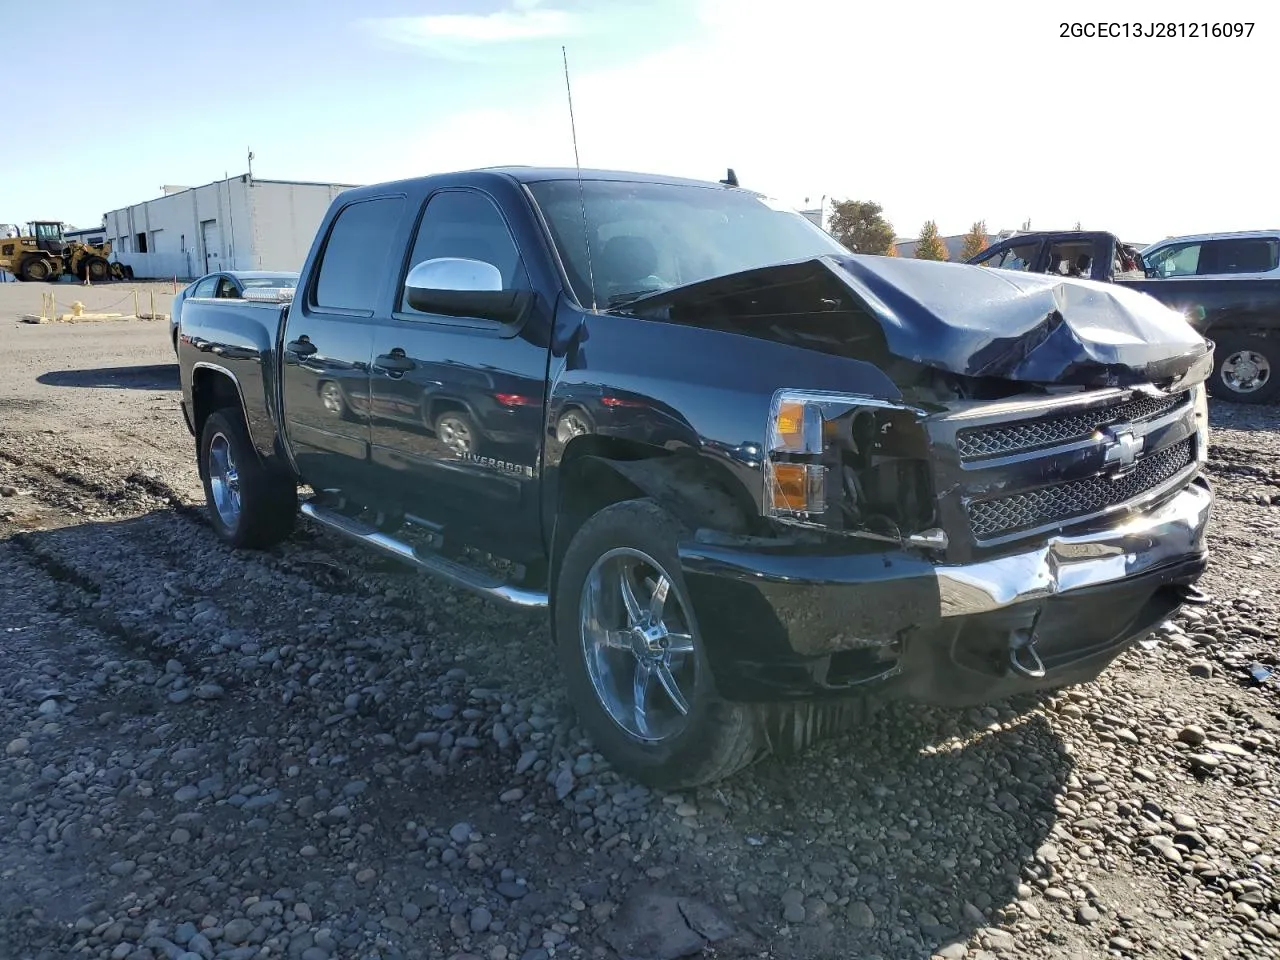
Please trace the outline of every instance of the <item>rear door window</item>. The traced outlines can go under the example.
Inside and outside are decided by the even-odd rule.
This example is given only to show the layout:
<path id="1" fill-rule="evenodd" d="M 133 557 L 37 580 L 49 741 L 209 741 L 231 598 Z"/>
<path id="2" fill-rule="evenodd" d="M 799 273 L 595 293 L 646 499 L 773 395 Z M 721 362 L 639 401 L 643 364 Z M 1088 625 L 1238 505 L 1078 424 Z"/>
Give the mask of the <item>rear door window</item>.
<path id="1" fill-rule="evenodd" d="M 1269 238 L 1226 238 L 1205 242 L 1200 257 L 1199 274 L 1264 273 L 1276 269 L 1280 255 L 1280 240 Z"/>
<path id="2" fill-rule="evenodd" d="M 342 209 L 336 217 L 323 250 L 313 293 L 313 305 L 318 309 L 371 315 L 386 277 L 391 247 L 405 204 L 404 197 L 384 197 L 355 201 Z"/>
<path id="3" fill-rule="evenodd" d="M 1072 240 L 1050 244 L 1045 272 L 1063 276 L 1088 279 L 1091 275 L 1094 260 L 1097 254 L 1097 244 L 1091 240 Z"/>

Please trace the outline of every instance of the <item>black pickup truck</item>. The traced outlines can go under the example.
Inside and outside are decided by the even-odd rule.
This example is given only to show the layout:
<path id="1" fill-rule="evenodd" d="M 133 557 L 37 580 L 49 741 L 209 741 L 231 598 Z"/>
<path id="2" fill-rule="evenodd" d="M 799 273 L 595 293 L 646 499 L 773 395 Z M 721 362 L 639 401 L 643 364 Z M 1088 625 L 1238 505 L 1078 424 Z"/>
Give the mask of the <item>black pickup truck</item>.
<path id="1" fill-rule="evenodd" d="M 184 303 L 178 342 L 184 413 L 194 437 L 213 530 L 234 546 L 266 548 L 288 537 L 299 512 L 350 539 L 503 604 L 546 612 L 568 688 L 585 727 L 616 767 L 650 784 L 690 785 L 725 776 L 782 744 L 797 745 L 883 696 L 965 706 L 1089 680 L 1198 591 L 1213 495 L 1202 471 L 1208 444 L 1205 391 L 1212 346 L 1176 313 L 1137 291 L 954 264 L 854 255 L 799 215 L 737 185 L 608 172 L 504 167 L 353 188 L 336 198 L 320 227 L 289 304 L 191 298 Z"/>
<path id="2" fill-rule="evenodd" d="M 1161 277 L 1138 253 L 1111 233 L 1082 231 L 1020 233 L 997 243 L 966 262 L 983 266 L 1069 276 L 1119 284 L 1148 294 L 1184 315 L 1197 330 L 1215 342 L 1215 364 L 1207 384 L 1214 396 L 1245 403 L 1268 403 L 1280 397 L 1280 279 L 1272 277 L 1190 276 Z M 1215 266 L 1208 256 L 1214 245 L 1206 243 L 1201 272 L 1214 272 Z"/>

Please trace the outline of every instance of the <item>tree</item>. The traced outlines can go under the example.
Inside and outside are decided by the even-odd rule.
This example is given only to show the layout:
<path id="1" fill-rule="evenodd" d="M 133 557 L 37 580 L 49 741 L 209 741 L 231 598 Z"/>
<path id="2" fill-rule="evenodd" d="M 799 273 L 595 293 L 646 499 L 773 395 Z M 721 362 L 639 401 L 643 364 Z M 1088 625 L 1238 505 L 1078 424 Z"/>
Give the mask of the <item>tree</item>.
<path id="1" fill-rule="evenodd" d="M 980 220 L 974 223 L 964 238 L 964 243 L 960 256 L 961 261 L 967 261 L 979 254 L 988 247 L 987 234 L 985 222 Z"/>
<path id="2" fill-rule="evenodd" d="M 882 207 L 877 203 L 868 201 L 847 200 L 834 202 L 829 227 L 831 234 L 840 242 L 851 250 L 861 254 L 885 255 L 893 245 L 894 233 L 892 226 L 883 216 Z"/>
<path id="3" fill-rule="evenodd" d="M 890 243 L 890 244 L 884 256 L 893 257 L 898 257 L 899 255 L 896 245 L 896 243 Z"/>
<path id="4" fill-rule="evenodd" d="M 915 258 L 920 259 L 943 261 L 949 260 L 948 250 L 938 233 L 936 222 L 929 219 L 923 226 L 915 251 Z"/>

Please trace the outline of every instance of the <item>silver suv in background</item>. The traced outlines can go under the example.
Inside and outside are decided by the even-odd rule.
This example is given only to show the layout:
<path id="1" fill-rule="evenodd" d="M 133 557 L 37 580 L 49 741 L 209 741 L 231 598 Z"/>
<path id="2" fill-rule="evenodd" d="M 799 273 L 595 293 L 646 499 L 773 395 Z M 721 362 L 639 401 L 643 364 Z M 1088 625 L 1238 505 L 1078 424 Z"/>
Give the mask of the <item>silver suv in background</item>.
<path id="1" fill-rule="evenodd" d="M 1189 277 L 1280 278 L 1280 230 L 1258 230 L 1227 233 L 1212 233 L 1166 238 L 1143 249 L 1141 253 L 1149 271 L 1148 276 L 1154 279 L 1171 279 Z"/>

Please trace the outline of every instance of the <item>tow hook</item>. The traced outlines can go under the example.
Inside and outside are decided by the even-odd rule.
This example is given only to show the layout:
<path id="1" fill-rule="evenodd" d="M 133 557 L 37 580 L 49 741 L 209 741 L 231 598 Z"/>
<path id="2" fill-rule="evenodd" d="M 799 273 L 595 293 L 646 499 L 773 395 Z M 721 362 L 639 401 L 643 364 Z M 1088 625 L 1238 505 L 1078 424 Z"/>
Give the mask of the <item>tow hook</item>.
<path id="1" fill-rule="evenodd" d="M 1010 636 L 1009 665 L 1012 670 L 1029 678 L 1038 679 L 1045 677 L 1046 668 L 1036 652 L 1034 635 L 1028 630 L 1014 630 Z"/>

